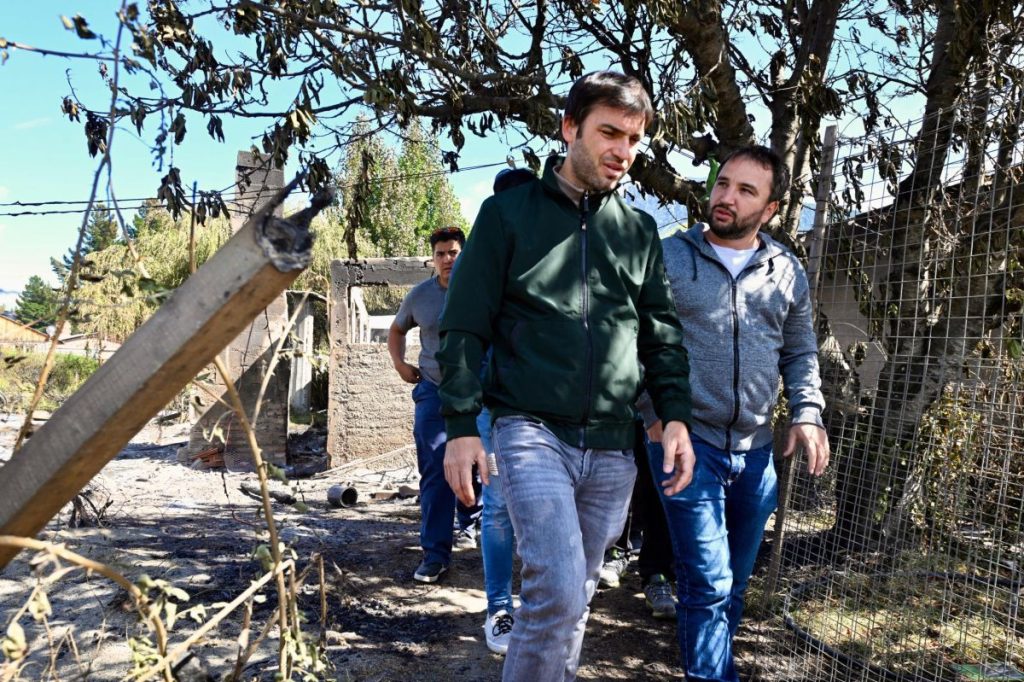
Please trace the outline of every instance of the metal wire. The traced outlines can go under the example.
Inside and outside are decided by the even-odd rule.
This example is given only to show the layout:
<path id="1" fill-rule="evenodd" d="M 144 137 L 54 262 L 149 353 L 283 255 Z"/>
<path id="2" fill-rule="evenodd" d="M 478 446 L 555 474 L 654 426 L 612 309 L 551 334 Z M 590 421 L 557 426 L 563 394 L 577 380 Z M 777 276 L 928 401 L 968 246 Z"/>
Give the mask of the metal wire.
<path id="1" fill-rule="evenodd" d="M 1024 679 L 1024 625 L 1019 608 L 1024 574 L 1024 448 L 1024 368 L 1021 311 L 1024 304 L 1024 194 L 1024 145 L 1001 125 L 970 120 L 967 112 L 946 111 L 925 140 L 909 131 L 922 129 L 912 124 L 837 143 L 816 297 L 833 466 L 824 480 L 810 480 L 798 466 L 785 515 L 780 577 L 768 619 L 778 627 L 748 674 L 753 679 L 851 681 Z M 954 138 L 943 163 L 915 172 L 931 144 L 942 148 L 947 137 Z M 992 111 L 988 118 L 1019 126 L 1009 113 Z"/>

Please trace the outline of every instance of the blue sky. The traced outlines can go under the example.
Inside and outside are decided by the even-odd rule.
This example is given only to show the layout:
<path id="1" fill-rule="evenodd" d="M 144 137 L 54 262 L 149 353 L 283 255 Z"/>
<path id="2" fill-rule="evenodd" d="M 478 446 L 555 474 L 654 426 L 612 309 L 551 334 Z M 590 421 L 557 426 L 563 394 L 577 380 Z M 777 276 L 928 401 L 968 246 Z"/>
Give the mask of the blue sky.
<path id="1" fill-rule="evenodd" d="M 0 165 L 0 203 L 87 199 L 99 159 L 88 156 L 81 123 L 70 122 L 60 111 L 61 101 L 73 88 L 85 105 L 104 110 L 110 103 L 94 61 L 46 56 L 10 48 L 8 60 L 0 68 L 0 86 L 5 95 L 0 114 L 0 144 L 6 161 Z M 81 213 L 38 216 L 0 215 L 0 303 L 12 308 L 17 294 L 32 274 L 54 282 L 48 259 L 62 256 L 76 242 Z M 99 41 L 84 41 L 65 29 L 59 17 L 82 12 L 94 31 L 112 40 L 116 34 L 115 3 L 18 2 L 0 1 L 0 37 L 39 48 L 79 53 L 99 51 Z M 232 184 L 236 151 L 248 148 L 264 122 L 224 120 L 225 143 L 212 141 L 197 117 L 189 119 L 189 131 L 182 145 L 173 149 L 173 164 L 181 169 L 184 186 L 197 182 L 200 189 L 222 189 Z M 155 195 L 164 171 L 155 167 L 148 144 L 155 137 L 156 121 L 148 120 L 141 139 L 132 127 L 118 127 L 112 148 L 113 187 L 120 201 Z M 494 168 L 457 173 L 450 177 L 467 219 L 472 220 L 481 201 L 490 194 Z M 503 161 L 509 149 L 499 138 L 484 140 L 470 136 L 459 161 L 464 166 Z M 80 208 L 76 206 L 23 207 L 0 206 L 0 213 Z M 292 163 L 285 169 L 288 178 L 297 170 Z"/>

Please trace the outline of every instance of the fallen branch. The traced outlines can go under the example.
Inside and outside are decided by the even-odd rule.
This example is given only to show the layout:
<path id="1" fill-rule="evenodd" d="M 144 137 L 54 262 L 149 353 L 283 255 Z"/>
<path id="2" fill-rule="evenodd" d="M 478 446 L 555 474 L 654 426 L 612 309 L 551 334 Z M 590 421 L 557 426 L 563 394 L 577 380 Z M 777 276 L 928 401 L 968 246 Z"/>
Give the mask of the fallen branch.
<path id="1" fill-rule="evenodd" d="M 286 570 L 294 567 L 294 563 L 289 559 L 279 564 L 272 570 L 265 574 L 231 602 L 222 608 L 215 616 L 205 623 L 181 643 L 177 645 L 158 663 L 143 671 L 135 678 L 137 682 L 144 682 L 165 668 L 175 659 L 186 652 L 208 632 L 217 626 L 228 615 L 245 602 L 272 579 L 277 577 Z"/>
<path id="2" fill-rule="evenodd" d="M 157 639 L 158 650 L 161 656 L 165 655 L 167 642 L 167 631 L 157 612 L 147 608 L 148 601 L 140 589 L 123 575 L 106 565 L 71 551 L 62 546 L 29 538 L 0 535 L 0 547 L 33 550 L 66 560 L 84 569 L 98 573 L 116 583 L 128 592 L 141 618 L 152 625 Z M 165 658 L 161 663 L 153 668 L 153 674 L 162 673 L 168 682 L 172 681 L 172 672 Z M 20 617 L 21 610 L 14 618 Z"/>

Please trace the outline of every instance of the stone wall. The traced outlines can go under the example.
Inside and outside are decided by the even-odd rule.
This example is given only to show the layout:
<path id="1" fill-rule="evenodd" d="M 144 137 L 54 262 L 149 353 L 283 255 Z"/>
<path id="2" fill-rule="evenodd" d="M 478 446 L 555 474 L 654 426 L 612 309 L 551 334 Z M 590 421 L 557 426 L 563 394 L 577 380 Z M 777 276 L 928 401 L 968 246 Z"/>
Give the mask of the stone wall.
<path id="1" fill-rule="evenodd" d="M 350 344 L 345 354 L 336 356 L 340 360 L 344 357 L 344 371 L 336 371 L 333 363 L 330 383 L 329 434 L 328 450 L 333 463 L 371 457 L 394 450 L 413 443 L 413 404 L 411 393 L 413 386 L 402 381 L 393 368 L 385 343 Z M 407 346 L 407 358 L 416 356 L 419 350 L 418 346 Z"/>
<path id="2" fill-rule="evenodd" d="M 335 261 L 331 266 L 332 288 L 330 316 L 331 334 L 331 351 L 329 373 L 328 436 L 327 447 L 332 467 L 356 459 L 373 457 L 412 444 L 413 403 L 411 399 L 412 385 L 403 382 L 393 368 L 385 343 L 352 343 L 350 299 L 351 286 L 395 285 L 404 286 L 418 284 L 433 273 L 422 258 L 394 258 L 357 261 Z M 414 363 L 419 351 L 418 345 L 409 343 L 406 350 L 406 358 Z"/>

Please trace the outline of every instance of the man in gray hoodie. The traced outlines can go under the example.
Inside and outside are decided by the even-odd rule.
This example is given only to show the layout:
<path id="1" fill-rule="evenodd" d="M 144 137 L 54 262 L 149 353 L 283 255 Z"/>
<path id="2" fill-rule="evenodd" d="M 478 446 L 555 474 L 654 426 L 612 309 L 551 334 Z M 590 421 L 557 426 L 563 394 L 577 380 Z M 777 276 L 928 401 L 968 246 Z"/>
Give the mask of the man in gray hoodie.
<path id="1" fill-rule="evenodd" d="M 822 398 L 807 276 L 796 257 L 759 229 L 773 217 L 788 186 L 788 171 L 774 152 L 761 146 L 740 148 L 723 163 L 710 195 L 710 221 L 662 240 L 666 267 L 689 355 L 693 411 L 690 431 L 696 462 L 691 484 L 681 491 L 674 491 L 662 469 L 661 424 L 647 415 L 650 465 L 655 481 L 659 482 L 677 564 L 678 592 L 678 634 L 686 680 L 737 682 L 731 645 L 743 608 L 743 597 L 767 520 L 776 506 L 776 479 L 772 459 L 772 416 L 781 376 L 792 421 L 783 458 L 802 448 L 807 455 L 808 472 L 817 477 L 829 462 L 829 443 L 821 421 Z"/>

